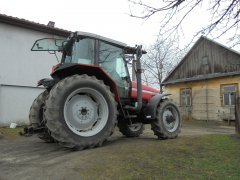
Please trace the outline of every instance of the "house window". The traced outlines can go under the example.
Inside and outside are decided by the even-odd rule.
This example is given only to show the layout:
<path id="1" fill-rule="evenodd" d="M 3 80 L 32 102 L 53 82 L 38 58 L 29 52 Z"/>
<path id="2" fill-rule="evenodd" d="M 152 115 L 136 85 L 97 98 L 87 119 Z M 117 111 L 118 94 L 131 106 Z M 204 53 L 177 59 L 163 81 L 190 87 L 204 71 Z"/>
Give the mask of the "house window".
<path id="1" fill-rule="evenodd" d="M 180 89 L 180 102 L 181 106 L 191 106 L 192 101 L 191 100 L 191 95 L 192 93 L 191 88 L 187 88 L 183 89 Z"/>
<path id="2" fill-rule="evenodd" d="M 232 84 L 234 85 L 223 85 L 222 88 L 223 105 L 224 106 L 234 106 L 235 104 L 237 92 L 237 84 Z"/>

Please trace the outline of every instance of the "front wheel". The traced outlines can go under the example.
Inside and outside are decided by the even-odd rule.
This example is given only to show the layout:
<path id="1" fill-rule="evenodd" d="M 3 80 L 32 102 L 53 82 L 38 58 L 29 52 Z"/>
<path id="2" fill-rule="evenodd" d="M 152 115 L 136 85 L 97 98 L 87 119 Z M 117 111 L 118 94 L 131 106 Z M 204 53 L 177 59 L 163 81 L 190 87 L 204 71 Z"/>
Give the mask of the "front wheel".
<path id="1" fill-rule="evenodd" d="M 160 139 L 172 139 L 177 137 L 181 130 L 181 118 L 179 110 L 177 106 L 173 103 L 168 100 L 164 100 L 166 101 L 160 102 L 158 109 L 157 107 L 157 114 L 156 119 L 152 122 L 151 126 L 154 133 Z"/>
<path id="2" fill-rule="evenodd" d="M 50 92 L 49 97 L 46 102 L 46 107 L 45 116 L 47 120 L 47 126 L 50 130 L 52 135 L 62 146 L 72 148 L 82 149 L 100 146 L 112 134 L 116 124 L 117 114 L 117 105 L 115 101 L 114 96 L 111 92 L 108 86 L 105 85 L 103 81 L 97 80 L 94 76 L 82 75 L 75 75 L 66 78 L 56 84 L 54 88 Z"/>

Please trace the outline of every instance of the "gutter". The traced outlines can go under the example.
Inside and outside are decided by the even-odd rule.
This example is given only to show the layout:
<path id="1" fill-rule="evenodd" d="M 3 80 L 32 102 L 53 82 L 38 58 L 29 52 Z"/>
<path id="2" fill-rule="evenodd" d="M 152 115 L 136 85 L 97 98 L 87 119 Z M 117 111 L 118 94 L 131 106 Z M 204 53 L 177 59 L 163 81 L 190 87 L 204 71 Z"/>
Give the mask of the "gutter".
<path id="1" fill-rule="evenodd" d="M 240 72 L 232 72 L 230 73 L 222 73 L 208 74 L 208 76 L 207 77 L 203 75 L 203 76 L 194 77 L 190 78 L 181 79 L 177 79 L 165 82 L 162 83 L 162 87 L 163 86 L 170 84 L 174 84 L 187 82 L 198 81 L 209 79 L 220 78 L 224 77 L 235 76 L 240 75 Z"/>
<path id="2" fill-rule="evenodd" d="M 21 19 L 14 17 L 1 14 L 0 15 L 0 22 L 11 25 L 13 25 L 25 28 L 34 30 L 51 34 L 61 36 L 67 37 L 73 32 L 65 30 L 48 26 L 47 26 L 43 24 L 37 23 L 23 19 Z"/>

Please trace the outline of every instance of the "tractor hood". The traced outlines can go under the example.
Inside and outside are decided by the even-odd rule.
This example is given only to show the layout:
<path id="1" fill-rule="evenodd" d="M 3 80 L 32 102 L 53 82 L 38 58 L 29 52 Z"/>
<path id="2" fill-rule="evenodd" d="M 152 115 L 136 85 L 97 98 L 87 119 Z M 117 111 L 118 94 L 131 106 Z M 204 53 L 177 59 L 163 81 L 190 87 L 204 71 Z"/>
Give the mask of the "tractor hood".
<path id="1" fill-rule="evenodd" d="M 154 96 L 160 93 L 160 90 L 159 90 L 155 88 L 150 87 L 146 85 L 142 85 L 142 99 L 146 101 L 148 101 Z M 132 81 L 132 87 L 131 98 L 136 99 L 137 99 L 137 83 L 134 81 Z"/>

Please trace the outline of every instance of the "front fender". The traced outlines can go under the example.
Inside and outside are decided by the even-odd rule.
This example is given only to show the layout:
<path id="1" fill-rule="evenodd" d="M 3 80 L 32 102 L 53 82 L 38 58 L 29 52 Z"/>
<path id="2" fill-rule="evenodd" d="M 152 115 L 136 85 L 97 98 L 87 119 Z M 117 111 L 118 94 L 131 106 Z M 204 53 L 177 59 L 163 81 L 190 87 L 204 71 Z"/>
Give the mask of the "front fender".
<path id="1" fill-rule="evenodd" d="M 153 97 L 151 99 L 148 103 L 144 111 L 145 117 L 147 119 L 154 119 L 156 118 L 156 114 L 157 108 L 161 100 L 166 97 L 172 94 L 158 94 Z"/>

